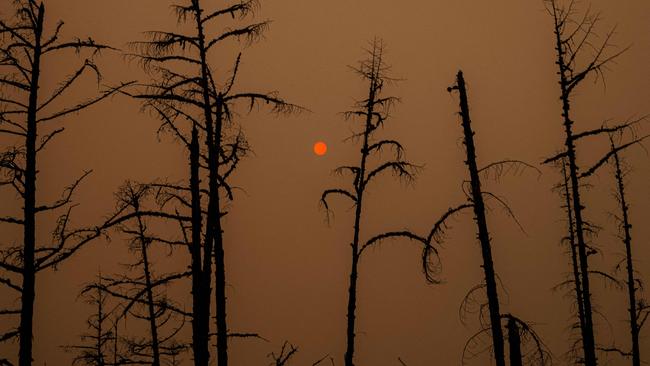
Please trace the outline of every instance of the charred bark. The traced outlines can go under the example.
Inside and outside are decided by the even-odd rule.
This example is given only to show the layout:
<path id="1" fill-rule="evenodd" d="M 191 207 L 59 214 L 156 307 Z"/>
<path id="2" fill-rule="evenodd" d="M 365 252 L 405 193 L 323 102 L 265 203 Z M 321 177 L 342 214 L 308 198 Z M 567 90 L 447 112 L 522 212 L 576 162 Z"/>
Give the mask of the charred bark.
<path id="1" fill-rule="evenodd" d="M 457 82 L 455 86 L 459 90 L 460 102 L 460 112 L 467 158 L 465 162 L 469 170 L 471 189 L 471 201 L 473 205 L 474 215 L 478 233 L 477 234 L 482 253 L 486 290 L 488 301 L 494 355 L 497 366 L 505 366 L 505 351 L 503 333 L 501 325 L 498 295 L 490 238 L 485 211 L 485 207 L 478 167 L 476 161 L 476 151 L 471 124 L 466 87 L 462 71 L 457 73 Z"/>
<path id="2" fill-rule="evenodd" d="M 624 176 L 621 159 L 612 139 L 611 145 L 611 149 L 613 153 L 614 169 L 614 173 L 616 181 L 617 197 L 620 208 L 620 225 L 622 229 L 622 238 L 625 248 L 626 280 L 626 284 L 628 295 L 628 305 L 629 321 L 632 352 L 632 366 L 640 366 L 641 362 L 639 338 L 640 326 L 638 317 L 640 311 L 636 293 L 638 280 L 635 276 L 633 261 L 631 230 L 632 226 L 629 217 L 629 206 L 626 199 Z"/>
<path id="3" fill-rule="evenodd" d="M 521 345 L 521 338 L 519 328 L 516 322 L 512 317 L 508 317 L 507 325 L 508 333 L 509 355 L 510 362 L 510 366 L 523 366 L 522 354 Z"/>

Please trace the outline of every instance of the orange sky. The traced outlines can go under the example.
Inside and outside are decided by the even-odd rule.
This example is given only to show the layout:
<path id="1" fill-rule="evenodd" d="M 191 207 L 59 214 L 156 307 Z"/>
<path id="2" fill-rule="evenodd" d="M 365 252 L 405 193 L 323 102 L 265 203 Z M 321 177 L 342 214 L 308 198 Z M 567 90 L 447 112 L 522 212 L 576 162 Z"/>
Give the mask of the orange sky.
<path id="1" fill-rule="evenodd" d="M 294 364 L 308 364 L 328 353 L 340 364 L 344 350 L 345 312 L 352 216 L 346 201 L 334 203 L 335 219 L 328 228 L 318 202 L 322 190 L 343 184 L 344 180 L 330 172 L 338 165 L 354 162 L 359 148 L 342 140 L 349 135 L 349 124 L 338 114 L 364 95 L 364 85 L 347 67 L 363 57 L 362 49 L 375 34 L 385 40 L 394 75 L 404 79 L 389 90 L 402 99 L 382 135 L 399 139 L 406 148 L 407 159 L 426 166 L 414 186 L 405 186 L 387 177 L 367 193 L 365 237 L 381 231 L 409 228 L 422 233 L 448 208 L 464 200 L 461 185 L 466 176 L 456 98 L 445 91 L 461 67 L 467 79 L 480 165 L 509 157 L 536 164 L 562 147 L 562 129 L 553 51 L 552 22 L 541 1 L 486 1 L 279 0 L 263 2 L 257 18 L 274 20 L 264 41 L 243 52 L 241 88 L 280 92 L 288 100 L 312 110 L 297 116 L 276 118 L 260 110 L 240 118 L 255 153 L 238 170 L 234 182 L 242 188 L 225 220 L 225 232 L 230 324 L 234 331 L 257 331 L 271 342 L 233 340 L 231 359 L 235 365 L 265 364 L 267 355 L 288 339 L 300 348 Z M 457 309 L 466 291 L 481 281 L 480 254 L 470 216 L 462 215 L 454 223 L 442 252 L 444 284 L 427 286 L 420 270 L 420 251 L 415 245 L 394 240 L 366 254 L 360 264 L 357 359 L 363 365 L 398 365 L 397 356 L 412 365 L 459 364 L 464 343 L 479 327 L 471 316 L 466 327 L 460 323 Z M 176 181 L 186 175 L 186 156 L 169 137 L 156 138 L 157 121 L 141 111 L 138 102 L 119 96 L 66 120 L 66 131 L 42 158 L 39 199 L 53 198 L 83 170 L 94 169 L 77 194 L 77 224 L 96 223 L 114 208 L 113 193 L 125 179 L 146 181 L 161 177 Z M 560 178 L 554 170 L 542 166 L 543 175 L 527 174 L 485 182 L 486 188 L 507 198 L 527 233 L 523 232 L 496 206 L 488 218 L 493 238 L 495 266 L 508 292 L 502 294 L 503 309 L 534 323 L 559 362 L 566 349 L 569 302 L 550 290 L 570 267 L 558 244 L 564 229 L 559 198 L 549 190 Z M 592 7 L 603 11 L 603 30 L 617 24 L 616 45 L 633 45 L 606 74 L 606 87 L 586 81 L 573 104 L 577 130 L 598 127 L 604 120 L 620 120 L 649 113 L 650 67 L 650 2 L 645 0 L 591 1 Z M 35 364 L 66 365 L 72 357 L 59 347 L 76 341 L 92 309 L 77 299 L 78 290 L 101 269 L 104 274 L 119 270 L 118 262 L 127 262 L 124 244 L 117 235 L 110 243 L 96 242 L 58 270 L 38 277 L 35 323 Z M 129 1 L 47 0 L 50 28 L 56 19 L 65 19 L 67 36 L 87 36 L 119 47 L 142 38 L 141 31 L 174 27 L 168 1 L 152 0 Z M 644 221 L 650 208 L 650 165 L 645 151 L 636 147 L 625 154 L 634 168 L 628 188 L 639 272 L 650 281 L 650 228 Z M 595 267 L 611 270 L 622 250 L 606 212 L 616 209 L 610 196 L 614 184 L 607 168 L 589 181 L 595 186 L 585 195 L 588 218 L 604 227 L 598 241 L 608 256 L 593 259 Z M 625 295 L 596 282 L 593 298 L 613 326 L 616 344 L 627 345 Z M 135 63 L 129 64 L 118 55 L 107 51 L 98 61 L 107 82 L 145 78 Z M 47 65 L 43 86 L 52 88 L 77 59 L 72 57 Z M 586 165 L 607 149 L 607 141 L 584 145 L 579 156 Z M 92 80 L 85 80 L 80 92 L 71 93 L 68 101 L 75 101 L 93 88 Z M 314 142 L 326 141 L 329 152 L 321 158 L 312 152 Z M 18 208 L 15 198 L 2 192 L 2 210 Z M 596 338 L 606 343 L 611 341 L 607 324 L 602 321 Z M 18 344 L 0 346 L 0 355 L 15 354 Z M 52 229 L 45 221 L 37 235 L 44 239 Z M 650 349 L 650 337 L 646 328 L 641 349 Z M 224 48 L 224 58 L 229 66 L 236 55 Z M 190 303 L 189 295 L 177 290 L 180 302 Z M 1 17 L 6 18 L 7 4 L 0 5 Z M 613 357 L 612 366 L 627 363 Z"/>

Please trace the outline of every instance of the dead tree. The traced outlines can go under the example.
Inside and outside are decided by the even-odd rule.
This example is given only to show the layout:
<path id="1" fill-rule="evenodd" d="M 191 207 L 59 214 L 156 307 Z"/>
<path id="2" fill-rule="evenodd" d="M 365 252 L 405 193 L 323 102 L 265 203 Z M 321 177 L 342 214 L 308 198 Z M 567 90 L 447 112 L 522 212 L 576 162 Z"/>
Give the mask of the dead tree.
<path id="1" fill-rule="evenodd" d="M 518 170 L 532 167 L 524 162 L 513 160 L 506 160 L 489 164 L 482 168 L 478 168 L 474 133 L 472 129 L 466 85 L 462 71 L 458 71 L 456 82 L 448 91 L 458 91 L 460 112 L 466 155 L 465 163 L 468 168 L 470 179 L 464 183 L 468 185 L 466 193 L 468 201 L 466 205 L 458 207 L 472 207 L 474 214 L 474 218 L 477 228 L 477 238 L 480 244 L 483 262 L 484 282 L 470 290 L 461 307 L 461 313 L 476 292 L 485 290 L 487 297 L 487 304 L 479 305 L 479 319 L 483 322 L 483 310 L 487 307 L 489 324 L 483 324 L 483 328 L 466 342 L 464 354 L 468 352 L 474 342 L 481 336 L 489 331 L 491 338 L 491 348 L 497 366 L 505 366 L 506 362 L 505 347 L 505 341 L 502 324 L 502 319 L 506 318 L 511 326 L 516 326 L 526 330 L 527 334 L 535 341 L 534 354 L 537 356 L 530 361 L 542 365 L 546 364 L 550 359 L 541 340 L 527 324 L 510 314 L 505 315 L 501 313 L 500 308 L 497 284 L 497 277 L 492 254 L 492 245 L 487 222 L 485 197 L 491 198 L 504 207 L 510 216 L 514 218 L 512 211 L 502 199 L 495 195 L 482 189 L 480 175 L 496 169 L 495 174 L 503 174 L 504 167 Z M 512 364 L 522 363 L 521 353 L 514 353 L 515 360 L 511 360 Z M 521 351 L 521 337 L 509 339 L 519 342 L 517 346 Z"/>
<path id="2" fill-rule="evenodd" d="M 154 270 L 154 264 L 151 260 L 152 244 L 164 245 L 173 252 L 175 246 L 185 246 L 185 242 L 165 239 L 151 234 L 148 229 L 146 210 L 142 208 L 154 195 L 154 189 L 147 185 L 128 182 L 117 193 L 118 207 L 126 207 L 123 211 L 125 215 L 130 215 L 132 219 L 123 221 L 118 226 L 119 230 L 130 238 L 129 248 L 136 258 L 135 262 L 128 264 L 126 274 L 110 277 L 101 277 L 99 282 L 89 285 L 88 289 L 95 289 L 113 298 L 122 307 L 116 313 L 114 319 L 115 325 L 122 320 L 127 323 L 128 318 L 146 322 L 148 330 L 147 337 L 121 336 L 120 341 L 125 344 L 129 353 L 121 357 L 121 362 L 131 364 L 147 364 L 158 366 L 164 364 L 165 359 L 177 356 L 184 350 L 185 346 L 176 341 L 175 337 L 183 327 L 186 318 L 192 316 L 167 297 L 165 288 L 180 280 L 187 278 L 190 272 L 158 274 Z"/>
<path id="3" fill-rule="evenodd" d="M 82 181 L 91 172 L 85 172 L 62 192 L 61 198 L 54 202 L 37 202 L 38 158 L 56 137 L 64 131 L 61 121 L 102 101 L 113 94 L 125 85 L 100 91 L 91 98 L 61 109 L 54 106 L 86 75 L 95 76 L 99 82 L 102 75 L 92 59 L 102 50 L 111 48 L 89 39 L 62 40 L 63 22 L 59 22 L 51 34 L 46 34 L 46 9 L 44 3 L 33 0 L 15 0 L 13 4 L 16 15 L 10 19 L 0 21 L 0 111 L 0 137 L 6 139 L 8 147 L 0 153 L 0 188 L 8 188 L 21 200 L 22 214 L 0 216 L 0 223 L 22 229 L 23 240 L 20 244 L 5 244 L 0 250 L 0 283 L 17 293 L 21 308 L 9 310 L 9 314 L 19 316 L 19 327 L 0 336 L 0 341 L 6 341 L 19 336 L 19 366 L 26 366 L 32 363 L 33 321 L 36 277 L 38 272 L 56 267 L 74 254 L 87 243 L 100 236 L 103 231 L 98 228 L 70 228 L 73 195 Z M 49 61 L 66 53 L 73 52 L 87 56 L 80 66 L 58 84 L 56 89 L 47 92 L 41 86 L 44 70 Z M 38 216 L 60 213 L 53 232 L 53 239 L 49 242 L 39 237 L 37 242 L 47 242 L 42 246 L 37 245 L 36 229 Z"/>
<path id="4" fill-rule="evenodd" d="M 183 233 L 187 233 L 192 285 L 192 343 L 195 365 L 206 366 L 209 361 L 209 339 L 212 275 L 214 268 L 215 282 L 217 360 L 218 366 L 226 366 L 228 362 L 227 350 L 229 333 L 226 315 L 226 277 L 223 232 L 221 218 L 226 214 L 225 205 L 234 198 L 228 181 L 239 161 L 249 149 L 242 131 L 234 122 L 236 104 L 241 101 L 249 102 L 249 111 L 259 104 L 269 105 L 274 113 L 285 114 L 301 109 L 284 101 L 275 93 L 242 92 L 235 89 L 241 61 L 241 53 L 235 58 L 233 70 L 227 71 L 217 70 L 207 60 L 222 44 L 235 41 L 246 47 L 257 41 L 268 27 L 269 21 L 254 22 L 223 30 L 215 35 L 207 33 L 223 17 L 231 16 L 245 23 L 259 6 L 257 0 L 244 0 L 227 7 L 209 10 L 202 7 L 205 1 L 187 0 L 173 6 L 179 25 L 186 26 L 187 33 L 182 33 L 180 29 L 172 31 L 155 31 L 146 33 L 148 40 L 131 44 L 135 51 L 131 56 L 153 77 L 150 83 L 142 85 L 143 90 L 132 95 L 145 101 L 145 108 L 154 113 L 162 122 L 161 131 L 168 131 L 184 146 L 189 156 L 189 178 L 186 184 L 157 184 L 161 195 L 169 197 L 164 206 L 171 210 L 190 211 L 192 219 L 190 226 L 182 226 Z"/>
<path id="5" fill-rule="evenodd" d="M 77 354 L 73 360 L 73 364 L 78 364 L 92 366 L 106 366 L 111 365 L 110 360 L 110 354 L 111 342 L 115 339 L 116 335 L 112 332 L 113 326 L 112 319 L 113 311 L 107 309 L 106 299 L 108 298 L 101 288 L 101 273 L 98 278 L 99 287 L 91 288 L 87 288 L 82 291 L 81 296 L 85 297 L 88 304 L 96 307 L 96 312 L 88 318 L 87 323 L 90 332 L 80 336 L 82 344 L 77 345 L 65 346 L 64 349 L 68 352 L 73 352 Z"/>
<path id="6" fill-rule="evenodd" d="M 498 293 L 490 240 L 490 236 L 488 228 L 478 166 L 476 160 L 476 151 L 474 143 L 474 133 L 471 128 L 471 123 L 466 89 L 462 71 L 458 71 L 456 84 L 451 89 L 458 90 L 460 98 L 460 115 L 462 119 L 462 124 L 467 157 L 466 164 L 470 173 L 471 196 L 470 201 L 472 205 L 478 232 L 477 236 L 482 251 L 485 286 L 489 305 L 489 313 L 494 356 L 497 366 L 505 366 L 505 356 L 504 339 L 501 324 L 501 315 L 499 307 Z"/>
<path id="7" fill-rule="evenodd" d="M 567 230 L 568 234 L 561 240 L 562 244 L 566 244 L 568 248 L 567 252 L 571 260 L 571 274 L 568 279 L 556 286 L 554 290 L 570 287 L 567 296 L 573 299 L 576 310 L 577 323 L 571 324 L 571 329 L 581 331 L 584 327 L 584 311 L 581 296 L 580 272 L 577 245 L 575 237 L 575 229 L 569 178 L 567 167 L 566 159 L 561 159 L 558 163 L 562 172 L 562 183 L 555 187 L 564 201 L 562 208 L 565 210 L 567 222 Z M 575 358 L 576 349 L 574 345 L 569 352 L 573 354 L 571 358 Z"/>
<path id="8" fill-rule="evenodd" d="M 584 362 L 586 366 L 595 366 L 597 362 L 590 280 L 589 258 L 590 252 L 585 236 L 587 230 L 583 212 L 585 207 L 581 194 L 581 178 L 586 178 L 595 172 L 604 162 L 600 161 L 581 174 L 578 163 L 576 143 L 581 139 L 629 129 L 636 121 L 628 122 L 612 127 L 603 127 L 593 130 L 576 133 L 573 126 L 574 122 L 570 113 L 572 94 L 583 81 L 592 76 L 602 80 L 604 69 L 625 50 L 610 53 L 612 37 L 615 29 L 610 30 L 599 44 L 594 43 L 596 27 L 601 17 L 588 11 L 582 16 L 576 19 L 575 1 L 570 1 L 567 6 L 559 5 L 560 0 L 547 0 L 547 9 L 553 20 L 553 31 L 555 40 L 556 62 L 558 69 L 563 125 L 565 137 L 564 151 L 546 160 L 545 164 L 566 158 L 568 169 L 572 203 L 575 234 L 580 272 L 580 296 L 577 301 L 584 311 L 584 319 L 581 329 L 581 336 Z"/>
<path id="9" fill-rule="evenodd" d="M 427 247 L 427 240 L 407 231 L 389 232 L 372 237 L 365 242 L 361 240 L 364 195 L 368 186 L 382 175 L 389 173 L 407 182 L 414 180 L 419 167 L 403 159 L 404 148 L 399 141 L 388 139 L 377 139 L 376 134 L 389 118 L 391 109 L 398 99 L 392 96 L 384 96 L 382 93 L 386 85 L 394 81 L 387 73 L 389 69 L 384 59 L 384 43 L 376 38 L 372 43 L 367 57 L 352 69 L 368 84 L 368 96 L 356 103 L 353 110 L 342 113 L 347 120 L 359 120 L 362 125 L 360 131 L 353 134 L 349 139 L 360 142 L 359 164 L 352 166 L 341 166 L 334 171 L 338 174 L 349 174 L 352 180 L 351 189 L 337 188 L 324 190 L 320 202 L 329 213 L 328 197 L 335 195 L 346 197 L 352 201 L 355 208 L 353 235 L 351 243 L 351 266 L 349 280 L 347 314 L 346 349 L 344 360 L 345 366 L 354 366 L 356 312 L 357 306 L 357 288 L 359 265 L 359 260 L 366 249 L 377 244 L 385 239 L 403 237 L 422 243 Z M 389 159 L 373 164 L 370 159 L 386 149 L 391 149 L 394 155 Z"/>
<path id="10" fill-rule="evenodd" d="M 642 283 L 634 269 L 634 263 L 632 249 L 631 225 L 630 220 L 629 205 L 626 198 L 625 181 L 625 176 L 630 171 L 624 159 L 620 156 L 613 136 L 610 136 L 611 154 L 610 160 L 614 170 L 614 175 L 616 182 L 615 198 L 620 208 L 620 213 L 614 215 L 618 223 L 619 231 L 619 236 L 625 247 L 625 255 L 624 259 L 617 268 L 624 262 L 626 275 L 625 284 L 628 294 L 628 307 L 631 344 L 631 352 L 621 352 L 619 353 L 631 356 L 633 366 L 641 366 L 641 361 L 639 339 L 639 334 L 642 327 L 650 314 L 650 308 L 643 299 L 639 298 L 638 292 L 642 287 Z"/>
<path id="11" fill-rule="evenodd" d="M 521 349 L 521 337 L 519 328 L 516 322 L 513 318 L 508 318 L 507 324 L 508 336 L 509 354 L 510 366 L 523 366 L 523 363 Z"/>

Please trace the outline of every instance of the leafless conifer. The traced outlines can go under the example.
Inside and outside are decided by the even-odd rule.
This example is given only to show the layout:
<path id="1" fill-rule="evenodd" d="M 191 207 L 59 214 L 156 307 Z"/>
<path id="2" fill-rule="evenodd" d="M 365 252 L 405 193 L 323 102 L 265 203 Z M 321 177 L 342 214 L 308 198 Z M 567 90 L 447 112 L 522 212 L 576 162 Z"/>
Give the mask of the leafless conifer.
<path id="1" fill-rule="evenodd" d="M 0 283 L 16 292 L 20 302 L 20 308 L 8 310 L 7 315 L 19 315 L 19 326 L 15 329 L 0 335 L 0 341 L 6 341 L 19 336 L 19 366 L 27 366 L 32 364 L 33 321 L 36 277 L 39 272 L 56 267 L 74 254 L 86 244 L 102 235 L 105 224 L 90 228 L 71 228 L 74 194 L 80 184 L 91 172 L 85 172 L 63 191 L 60 199 L 52 203 L 37 202 L 37 183 L 39 158 L 54 139 L 64 131 L 61 121 L 106 99 L 124 86 L 103 88 L 90 98 L 62 108 L 56 107 L 62 96 L 72 90 L 83 77 L 94 76 L 100 84 L 102 75 L 94 61 L 96 55 L 109 47 L 90 38 L 65 40 L 62 35 L 64 22 L 59 22 L 51 34 L 46 34 L 46 14 L 44 2 L 33 0 L 14 0 L 15 17 L 0 21 L 0 113 L 0 137 L 7 140 L 7 148 L 0 152 L 0 188 L 9 188 L 22 202 L 23 210 L 22 215 L 0 216 L 0 224 L 20 226 L 23 232 L 22 244 L 5 244 L 0 249 Z M 54 90 L 45 92 L 41 84 L 49 60 L 57 59 L 70 51 L 86 57 L 77 68 L 64 78 Z M 44 245 L 38 245 L 36 236 L 37 218 L 47 214 L 60 213 L 50 241 L 38 239 Z"/>
<path id="2" fill-rule="evenodd" d="M 144 106 L 162 121 L 160 130 L 170 132 L 185 148 L 189 156 L 189 178 L 186 184 L 158 184 L 160 197 L 168 197 L 163 205 L 169 209 L 191 212 L 191 225 L 182 225 L 183 232 L 187 234 L 191 265 L 193 313 L 192 320 L 192 345 L 195 366 L 206 366 L 209 361 L 209 339 L 212 273 L 214 269 L 215 280 L 217 365 L 227 366 L 229 329 L 226 316 L 226 277 L 223 232 L 221 220 L 226 213 L 225 204 L 234 198 L 228 181 L 240 160 L 248 152 L 248 145 L 240 127 L 234 121 L 237 104 L 246 101 L 249 111 L 258 106 L 268 105 L 275 114 L 286 114 L 302 110 L 297 106 L 286 102 L 274 92 L 265 93 L 238 91 L 236 85 L 241 65 L 241 52 L 233 61 L 234 67 L 229 71 L 217 70 L 208 60 L 222 44 L 234 41 L 247 46 L 259 40 L 269 25 L 269 21 L 249 22 L 259 6 L 258 0 L 242 0 L 224 8 L 208 10 L 206 1 L 186 0 L 172 6 L 179 24 L 188 26 L 190 31 L 183 33 L 179 30 L 146 32 L 147 40 L 132 43 L 133 53 L 128 56 L 138 61 L 153 79 L 132 96 L 145 100 Z M 207 28 L 230 16 L 244 23 L 233 28 L 222 29 L 221 33 L 209 34 Z"/>
<path id="3" fill-rule="evenodd" d="M 361 146 L 358 166 L 341 166 L 334 171 L 342 175 L 350 175 L 352 189 L 336 188 L 325 190 L 321 197 L 321 202 L 329 214 L 328 197 L 335 195 L 342 196 L 352 201 L 355 208 L 355 212 L 351 248 L 351 265 L 348 295 L 346 342 L 346 350 L 344 360 L 345 366 L 354 366 L 356 312 L 357 306 L 357 288 L 359 265 L 359 260 L 366 249 L 373 246 L 386 239 L 403 237 L 426 244 L 426 240 L 408 231 L 388 232 L 372 237 L 364 243 L 361 239 L 364 195 L 368 186 L 387 172 L 407 182 L 414 180 L 419 167 L 403 159 L 404 148 L 401 143 L 395 140 L 376 138 L 377 134 L 389 118 L 391 109 L 398 100 L 396 97 L 383 95 L 384 88 L 394 80 L 388 76 L 389 69 L 384 59 L 384 43 L 380 40 L 375 38 L 368 53 L 368 57 L 352 69 L 368 84 L 368 96 L 356 103 L 355 109 L 342 113 L 347 120 L 359 120 L 362 124 L 360 131 L 353 134 L 349 139 L 360 142 Z M 372 165 L 371 158 L 385 149 L 392 149 L 393 156 L 387 160 Z"/>
<path id="4" fill-rule="evenodd" d="M 612 38 L 615 29 L 610 30 L 600 42 L 596 43 L 596 29 L 601 19 L 600 14 L 595 14 L 588 10 L 580 17 L 575 9 L 576 1 L 571 0 L 564 7 L 559 0 L 547 0 L 547 9 L 553 20 L 553 29 L 560 90 L 560 97 L 565 138 L 565 150 L 546 160 L 545 164 L 566 158 L 571 194 L 574 230 L 580 273 L 578 308 L 582 308 L 584 318 L 581 322 L 582 361 L 587 366 L 597 366 L 596 343 L 594 330 L 592 296 L 590 279 L 589 254 L 595 252 L 589 250 L 586 238 L 588 228 L 583 213 L 585 206 L 581 194 L 581 179 L 592 175 L 607 159 L 599 161 L 582 173 L 577 161 L 578 150 L 576 144 L 583 138 L 600 136 L 619 131 L 630 129 L 641 120 L 628 121 L 612 127 L 604 126 L 600 128 L 583 132 L 575 132 L 570 111 L 573 93 L 582 82 L 593 76 L 597 80 L 604 81 L 604 72 L 616 58 L 626 50 L 612 51 Z M 618 146 L 619 151 L 630 145 Z"/>

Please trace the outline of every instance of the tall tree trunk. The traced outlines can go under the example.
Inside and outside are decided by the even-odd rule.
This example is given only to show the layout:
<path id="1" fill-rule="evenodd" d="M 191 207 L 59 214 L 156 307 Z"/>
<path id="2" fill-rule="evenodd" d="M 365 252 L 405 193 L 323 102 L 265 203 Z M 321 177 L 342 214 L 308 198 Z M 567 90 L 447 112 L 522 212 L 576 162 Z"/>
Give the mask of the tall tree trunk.
<path id="1" fill-rule="evenodd" d="M 118 366 L 119 353 L 118 350 L 118 322 L 117 320 L 114 324 L 114 333 L 113 354 L 113 365 L 111 366 Z"/>
<path id="2" fill-rule="evenodd" d="M 585 327 L 584 312 L 584 307 L 582 299 L 582 290 L 580 276 L 580 271 L 578 259 L 577 246 L 575 240 L 575 227 L 573 217 L 573 211 L 572 209 L 569 177 L 566 170 L 566 164 L 563 160 L 562 165 L 562 170 L 564 179 L 563 184 L 567 217 L 568 221 L 568 236 L 570 248 L 572 269 L 574 284 L 574 288 L 579 320 L 580 332 Z"/>
<path id="3" fill-rule="evenodd" d="M 21 309 L 19 331 L 20 336 L 19 353 L 19 366 L 28 366 L 32 364 L 33 327 L 33 320 L 35 293 L 35 277 L 36 273 L 35 262 L 35 257 L 36 175 L 36 151 L 38 95 L 40 71 L 41 47 L 41 40 L 43 28 L 44 6 L 42 2 L 38 11 L 38 15 L 34 29 L 34 46 L 27 121 L 27 127 L 25 152 L 26 156 L 24 199 L 24 236 L 22 284 Z"/>
<path id="4" fill-rule="evenodd" d="M 626 263 L 628 296 L 629 300 L 630 330 L 632 346 L 632 362 L 633 366 L 640 366 L 639 327 L 637 316 L 637 309 L 636 292 L 631 242 L 631 225 L 629 222 L 629 208 L 625 196 L 625 189 L 622 170 L 619 156 L 615 149 L 615 147 L 612 142 L 612 151 L 614 151 L 615 173 L 620 206 L 622 215 L 622 223 L 624 234 L 623 240 L 625 245 L 626 253 Z"/>
<path id="5" fill-rule="evenodd" d="M 521 339 L 519 331 L 519 327 L 517 326 L 516 322 L 512 317 L 508 317 L 507 329 L 508 329 L 509 352 L 510 366 L 523 366 L 523 363 L 521 349 Z"/>
<path id="6" fill-rule="evenodd" d="M 361 152 L 361 158 L 358 175 L 355 185 L 355 191 L 357 199 L 355 214 L 354 233 L 351 245 L 351 251 L 352 257 L 348 295 L 347 318 L 347 343 L 344 361 L 344 366 L 354 366 L 356 310 L 356 303 L 359 257 L 360 257 L 359 248 L 360 226 L 361 222 L 363 195 L 365 188 L 365 183 L 364 183 L 369 144 L 369 134 L 371 130 L 377 86 L 377 81 L 375 76 L 370 81 L 369 93 L 364 134 L 363 135 L 363 146 Z"/>
<path id="7" fill-rule="evenodd" d="M 476 224 L 478 229 L 478 238 L 481 246 L 486 288 L 487 292 L 494 354 L 497 366 L 505 366 L 505 356 L 503 332 L 501 326 L 499 305 L 495 273 L 491 250 L 490 238 L 487 223 L 479 173 L 476 161 L 476 152 L 473 137 L 474 133 L 471 128 L 471 121 L 469 111 L 467 93 L 462 71 L 459 71 L 457 75 L 457 85 L 460 96 L 460 106 L 467 158 L 466 163 L 469 169 L 471 186 L 471 192 Z"/>
<path id="8" fill-rule="evenodd" d="M 571 184 L 573 204 L 573 208 L 575 220 L 575 231 L 578 247 L 578 252 L 581 276 L 583 311 L 584 309 L 584 326 L 582 329 L 582 335 L 584 358 L 585 366 L 597 366 L 597 359 L 595 349 L 595 342 L 592 313 L 588 259 L 583 227 L 584 227 L 582 212 L 585 207 L 581 204 L 580 188 L 580 184 L 578 176 L 578 168 L 576 160 L 576 153 L 572 128 L 573 122 L 570 118 L 569 81 L 567 73 L 570 72 L 565 62 L 564 56 L 565 52 L 560 30 L 556 29 L 556 38 L 557 64 L 559 68 L 562 109 L 562 114 L 566 136 L 565 140 L 566 152 L 569 164 L 569 173 Z"/>
<path id="9" fill-rule="evenodd" d="M 104 366 L 105 364 L 103 350 L 103 340 L 105 335 L 103 333 L 103 322 L 104 318 L 103 305 L 103 298 L 102 291 L 99 287 L 97 290 L 98 296 L 98 304 L 97 323 L 96 348 L 97 366 Z M 101 284 L 101 273 L 100 275 L 100 286 Z"/>
<path id="10" fill-rule="evenodd" d="M 208 334 L 204 331 L 206 324 L 209 324 L 209 319 L 204 318 L 204 300 L 202 284 L 201 241 L 202 220 L 199 166 L 200 152 L 198 138 L 198 131 L 196 126 L 193 126 L 190 147 L 190 181 L 192 216 L 192 237 L 191 252 L 192 260 L 191 264 L 192 276 L 192 296 L 193 306 L 192 329 L 192 347 L 195 366 L 207 366 L 209 358 L 208 344 L 209 346 Z"/>
<path id="11" fill-rule="evenodd" d="M 219 203 L 218 162 L 221 142 L 220 133 L 216 137 L 213 115 L 210 98 L 210 81 L 202 13 L 199 0 L 192 0 L 196 22 L 198 46 L 200 55 L 201 77 L 200 81 L 204 107 L 204 117 L 206 133 L 206 145 L 208 152 L 208 182 L 209 188 L 208 205 L 203 253 L 202 286 L 203 305 L 202 309 L 204 313 L 202 317 L 205 321 L 203 332 L 209 338 L 210 302 L 213 250 L 217 233 L 217 222 L 219 218 Z M 223 329 L 218 329 L 217 350 L 217 366 L 227 366 L 227 344 L 224 344 L 223 336 L 219 337 L 219 332 L 227 332 L 225 321 L 225 298 L 224 305 Z"/>
<path id="12" fill-rule="evenodd" d="M 347 317 L 346 339 L 345 366 L 354 366 L 355 336 L 356 310 L 356 296 L 358 272 L 358 262 L 359 258 L 358 251 L 358 218 L 355 222 L 355 238 L 351 244 L 352 256 L 352 261 L 350 275 L 348 294 Z M 360 199 L 357 203 L 357 212 L 360 212 Z"/>
<path id="13" fill-rule="evenodd" d="M 226 304 L 227 306 L 226 287 L 225 252 L 223 242 L 223 232 L 221 222 L 221 217 L 219 187 L 216 177 L 218 173 L 218 164 L 214 172 L 214 181 L 211 180 L 211 185 L 210 189 L 214 213 L 214 248 L 215 270 L 215 295 L 216 315 L 217 337 L 217 366 L 224 366 L 228 364 L 228 334 Z M 215 165 L 219 158 L 218 156 L 221 149 L 223 121 L 224 114 L 221 94 L 218 95 L 217 106 L 215 136 L 213 147 L 215 154 Z"/>
<path id="14" fill-rule="evenodd" d="M 159 341 L 158 332 L 158 327 L 156 323 L 156 315 L 152 285 L 151 273 L 149 265 L 148 250 L 147 252 L 148 241 L 144 234 L 145 230 L 141 217 L 137 215 L 139 234 L 139 239 L 141 247 L 141 253 L 143 265 L 143 269 L 145 278 L 145 288 L 147 299 L 148 317 L 150 329 L 152 353 L 152 366 L 161 366 L 160 357 Z"/>

